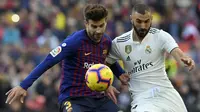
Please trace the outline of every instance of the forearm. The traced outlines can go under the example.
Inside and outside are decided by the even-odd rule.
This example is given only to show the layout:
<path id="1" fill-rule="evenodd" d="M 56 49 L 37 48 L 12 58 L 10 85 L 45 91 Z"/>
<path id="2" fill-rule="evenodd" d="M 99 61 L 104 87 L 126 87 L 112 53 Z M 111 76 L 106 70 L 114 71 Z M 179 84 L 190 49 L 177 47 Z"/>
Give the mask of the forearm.
<path id="1" fill-rule="evenodd" d="M 110 67 L 114 75 L 119 79 L 119 76 L 125 73 L 125 72 L 119 64 L 120 63 L 116 62 L 112 64 L 106 63 L 106 65 Z"/>
<path id="2" fill-rule="evenodd" d="M 46 71 L 60 61 L 58 60 L 53 60 L 50 58 L 48 58 L 52 56 L 49 56 L 51 55 L 47 56 L 47 58 L 43 61 L 29 74 L 20 84 L 21 87 L 26 90 L 33 84 L 35 80 L 36 80 Z"/>
<path id="3" fill-rule="evenodd" d="M 182 63 L 181 59 L 184 57 L 187 57 L 181 49 L 177 47 L 178 48 L 174 48 L 171 52 L 171 54 L 174 58 L 179 64 L 183 64 Z"/>

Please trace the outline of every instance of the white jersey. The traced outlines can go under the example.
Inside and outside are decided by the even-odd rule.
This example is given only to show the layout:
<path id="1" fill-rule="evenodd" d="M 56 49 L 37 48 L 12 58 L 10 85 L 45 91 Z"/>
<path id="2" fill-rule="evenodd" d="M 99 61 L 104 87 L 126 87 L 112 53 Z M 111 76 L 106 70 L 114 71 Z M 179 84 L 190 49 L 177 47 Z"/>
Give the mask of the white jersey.
<path id="1" fill-rule="evenodd" d="M 131 78 L 129 84 L 129 89 L 131 93 L 136 94 L 137 94 L 157 86 L 160 87 L 173 88 L 173 87 L 165 71 L 165 63 L 164 65 L 165 57 L 165 52 L 171 53 L 170 52 L 175 48 L 179 46 L 177 44 L 171 35 L 164 31 L 154 28 L 150 28 L 149 32 L 141 43 L 136 41 L 133 41 L 133 30 L 130 31 L 123 34 L 122 35 L 115 38 L 112 43 L 112 47 L 109 55 L 106 60 L 107 62 L 111 64 L 115 62 L 117 61 L 115 60 L 121 60 L 125 63 L 124 64 L 125 71 L 131 75 Z"/>

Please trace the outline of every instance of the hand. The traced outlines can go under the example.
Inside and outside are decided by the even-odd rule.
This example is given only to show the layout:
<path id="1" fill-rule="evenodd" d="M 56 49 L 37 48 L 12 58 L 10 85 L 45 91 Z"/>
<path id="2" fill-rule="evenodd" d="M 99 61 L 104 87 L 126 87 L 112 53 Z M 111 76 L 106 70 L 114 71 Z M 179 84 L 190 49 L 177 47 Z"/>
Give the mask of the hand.
<path id="1" fill-rule="evenodd" d="M 115 87 L 111 86 L 106 90 L 106 93 L 111 100 L 113 100 L 114 103 L 117 104 L 117 101 L 116 94 L 119 94 L 120 93 Z"/>
<path id="2" fill-rule="evenodd" d="M 8 95 L 7 99 L 5 103 L 9 103 L 10 104 L 14 101 L 18 99 L 20 99 L 21 103 L 25 102 L 24 101 L 24 97 L 27 95 L 27 91 L 22 88 L 23 87 L 18 86 L 16 87 L 15 87 L 7 92 L 6 95 Z"/>
<path id="3" fill-rule="evenodd" d="M 130 75 L 125 73 L 121 75 L 120 74 L 119 78 L 121 82 L 123 85 L 127 85 L 129 80 L 130 80 Z"/>
<path id="4" fill-rule="evenodd" d="M 184 57 L 182 59 L 181 57 L 181 61 L 186 65 L 187 68 L 188 66 L 189 70 L 190 71 L 195 68 L 195 62 L 189 57 Z"/>

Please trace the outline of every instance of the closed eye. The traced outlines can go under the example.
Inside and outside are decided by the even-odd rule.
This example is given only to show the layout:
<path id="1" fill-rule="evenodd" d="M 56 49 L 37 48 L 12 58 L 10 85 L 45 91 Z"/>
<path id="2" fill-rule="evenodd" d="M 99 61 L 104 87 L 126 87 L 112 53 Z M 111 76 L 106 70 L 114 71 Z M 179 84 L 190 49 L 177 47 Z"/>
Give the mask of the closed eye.
<path id="1" fill-rule="evenodd" d="M 144 22 L 147 23 L 150 21 L 150 20 L 149 19 Z"/>
<path id="2" fill-rule="evenodd" d="M 136 19 L 136 22 L 139 23 L 144 23 L 142 22 L 147 23 L 151 20 L 150 19 L 144 20 Z"/>

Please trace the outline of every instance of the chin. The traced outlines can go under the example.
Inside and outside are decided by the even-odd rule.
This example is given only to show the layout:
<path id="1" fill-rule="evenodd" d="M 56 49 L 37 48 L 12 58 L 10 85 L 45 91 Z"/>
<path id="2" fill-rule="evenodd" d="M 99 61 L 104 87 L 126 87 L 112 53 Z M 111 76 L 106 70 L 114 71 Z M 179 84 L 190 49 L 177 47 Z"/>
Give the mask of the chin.
<path id="1" fill-rule="evenodd" d="M 148 33 L 143 34 L 145 33 L 138 35 L 142 38 L 144 38 L 147 34 Z"/>
<path id="2" fill-rule="evenodd" d="M 102 40 L 97 40 L 96 42 L 98 43 Z"/>
<path id="3" fill-rule="evenodd" d="M 100 41 L 101 39 L 102 38 L 99 38 L 95 39 L 95 41 Z"/>

